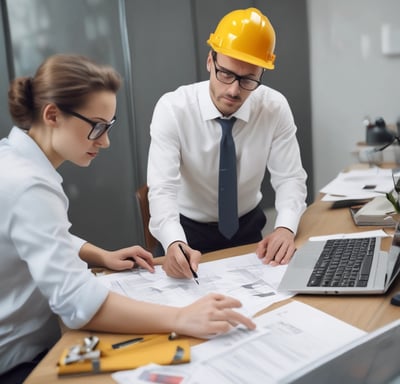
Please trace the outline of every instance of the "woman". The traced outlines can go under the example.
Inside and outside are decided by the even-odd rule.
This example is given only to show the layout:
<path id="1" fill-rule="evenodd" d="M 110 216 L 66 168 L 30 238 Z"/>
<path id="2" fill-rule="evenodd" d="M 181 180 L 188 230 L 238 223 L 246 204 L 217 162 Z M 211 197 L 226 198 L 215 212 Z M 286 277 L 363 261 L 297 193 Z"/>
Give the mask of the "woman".
<path id="1" fill-rule="evenodd" d="M 108 131 L 115 123 L 116 94 L 120 86 L 120 76 L 110 67 L 97 65 L 86 58 L 75 55 L 55 55 L 44 61 L 33 78 L 23 77 L 13 80 L 9 90 L 9 109 L 15 124 L 8 137 L 0 141 L 0 242 L 1 246 L 0 293 L 0 382 L 21 382 L 34 366 L 59 337 L 58 316 L 69 327 L 111 332 L 132 333 L 172 332 L 199 337 L 226 332 L 233 326 L 240 323 L 250 328 L 255 328 L 254 322 L 231 309 L 241 306 L 237 300 L 217 294 L 211 294 L 186 307 L 178 308 L 136 301 L 109 291 L 90 273 L 86 263 L 101 265 L 116 270 L 128 269 L 136 264 L 153 272 L 152 255 L 137 245 L 110 253 L 69 234 L 70 225 L 67 214 L 68 201 L 61 185 L 62 179 L 56 170 L 65 160 L 80 166 L 88 166 L 101 150 L 110 146 Z M 12 379 L 14 374 L 20 375 L 18 379 Z"/>

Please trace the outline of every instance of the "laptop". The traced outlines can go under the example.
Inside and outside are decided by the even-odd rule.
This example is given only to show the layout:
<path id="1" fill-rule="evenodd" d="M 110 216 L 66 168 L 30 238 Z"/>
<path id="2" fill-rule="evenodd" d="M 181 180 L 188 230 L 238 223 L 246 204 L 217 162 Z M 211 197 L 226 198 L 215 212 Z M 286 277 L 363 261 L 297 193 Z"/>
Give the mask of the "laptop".
<path id="1" fill-rule="evenodd" d="M 358 239 L 343 239 L 319 241 L 308 241 L 296 251 L 286 270 L 277 291 L 307 294 L 381 294 L 385 293 L 398 275 L 400 268 L 400 224 L 398 223 L 395 228 L 395 232 L 389 252 L 380 251 L 381 238 L 377 237 Z"/>
<path id="2" fill-rule="evenodd" d="M 400 366 L 399 362 L 400 348 L 400 320 L 397 320 L 367 334 L 345 346 L 319 359 L 284 379 L 281 383 L 302 384 L 318 383 L 329 384 L 345 383 L 360 384 L 374 384 L 378 383 L 383 384 L 400 384 Z"/>

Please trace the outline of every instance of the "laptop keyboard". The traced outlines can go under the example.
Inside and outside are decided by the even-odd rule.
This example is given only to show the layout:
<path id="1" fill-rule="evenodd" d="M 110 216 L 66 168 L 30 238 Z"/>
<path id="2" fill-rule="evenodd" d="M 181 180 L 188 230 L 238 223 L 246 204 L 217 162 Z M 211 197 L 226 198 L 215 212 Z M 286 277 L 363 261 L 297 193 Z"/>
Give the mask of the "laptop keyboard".
<path id="1" fill-rule="evenodd" d="M 328 240 L 325 245 L 308 282 L 307 286 L 316 287 L 362 287 L 367 286 L 369 274 L 370 273 L 375 246 L 376 238 L 372 237 L 371 238 L 349 239 L 342 239 Z"/>

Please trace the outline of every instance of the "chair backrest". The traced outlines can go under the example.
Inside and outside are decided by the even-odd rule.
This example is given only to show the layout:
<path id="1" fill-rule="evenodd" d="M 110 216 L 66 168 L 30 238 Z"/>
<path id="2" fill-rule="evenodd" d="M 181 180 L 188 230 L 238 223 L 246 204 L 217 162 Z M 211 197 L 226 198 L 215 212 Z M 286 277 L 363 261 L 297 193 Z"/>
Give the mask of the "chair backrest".
<path id="1" fill-rule="evenodd" d="M 142 224 L 145 243 L 145 247 L 154 254 L 161 246 L 161 245 L 156 238 L 154 238 L 149 230 L 149 223 L 150 217 L 148 195 L 148 186 L 145 184 L 140 187 L 136 192 L 136 198 L 140 214 L 141 214 Z"/>

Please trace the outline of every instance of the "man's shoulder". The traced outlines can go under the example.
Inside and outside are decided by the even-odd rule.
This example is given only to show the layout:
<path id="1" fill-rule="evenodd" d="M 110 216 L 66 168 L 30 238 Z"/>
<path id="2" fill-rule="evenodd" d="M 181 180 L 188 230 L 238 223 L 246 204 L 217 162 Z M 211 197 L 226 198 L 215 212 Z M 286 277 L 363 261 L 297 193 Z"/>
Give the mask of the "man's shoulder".
<path id="1" fill-rule="evenodd" d="M 266 98 L 270 100 L 282 101 L 287 99 L 286 98 L 280 91 L 279 91 L 273 88 L 263 84 L 261 84 L 256 90 L 253 94 L 257 97 L 262 98 Z"/>
<path id="2" fill-rule="evenodd" d="M 258 115 L 262 113 L 266 115 L 286 113 L 290 112 L 290 107 L 286 98 L 282 93 L 272 88 L 265 85 L 260 85 L 250 96 L 246 102 L 246 106 L 249 110 L 249 115 Z"/>

